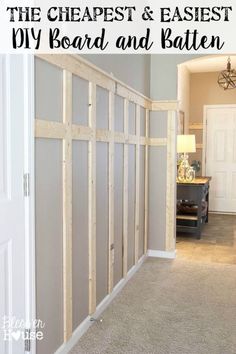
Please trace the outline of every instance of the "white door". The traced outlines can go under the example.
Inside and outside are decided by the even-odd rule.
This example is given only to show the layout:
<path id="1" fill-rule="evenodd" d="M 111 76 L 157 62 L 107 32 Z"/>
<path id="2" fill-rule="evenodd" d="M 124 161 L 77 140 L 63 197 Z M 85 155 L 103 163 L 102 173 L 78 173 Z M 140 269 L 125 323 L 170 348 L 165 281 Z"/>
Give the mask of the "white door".
<path id="1" fill-rule="evenodd" d="M 222 106 L 214 107 L 206 107 L 206 122 L 207 126 L 206 133 L 206 176 L 212 176 L 210 191 L 210 210 L 220 212 L 236 212 L 236 106 Z"/>
<path id="2" fill-rule="evenodd" d="M 24 206 L 23 173 L 24 175 L 24 103 L 22 87 L 23 87 L 23 69 L 22 56 L 16 55 L 0 55 L 0 328 L 0 354 L 24 354 L 23 327 L 26 315 L 25 294 L 25 230 L 24 221 L 25 217 Z M 14 322 L 15 318 L 24 322 L 18 323 Z M 13 321 L 10 325 L 9 320 Z"/>

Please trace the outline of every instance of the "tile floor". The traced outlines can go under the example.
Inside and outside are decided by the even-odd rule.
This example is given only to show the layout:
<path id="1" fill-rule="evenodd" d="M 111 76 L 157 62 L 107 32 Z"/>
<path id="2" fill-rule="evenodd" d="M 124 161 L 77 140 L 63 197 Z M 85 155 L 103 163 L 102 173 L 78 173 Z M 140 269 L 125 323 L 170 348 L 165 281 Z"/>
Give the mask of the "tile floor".
<path id="1" fill-rule="evenodd" d="M 185 259 L 193 261 L 232 264 L 236 264 L 236 216 L 229 215 L 209 214 L 209 223 L 204 226 L 201 239 L 197 240 L 194 234 L 177 234 L 177 258 L 181 259 Z"/>

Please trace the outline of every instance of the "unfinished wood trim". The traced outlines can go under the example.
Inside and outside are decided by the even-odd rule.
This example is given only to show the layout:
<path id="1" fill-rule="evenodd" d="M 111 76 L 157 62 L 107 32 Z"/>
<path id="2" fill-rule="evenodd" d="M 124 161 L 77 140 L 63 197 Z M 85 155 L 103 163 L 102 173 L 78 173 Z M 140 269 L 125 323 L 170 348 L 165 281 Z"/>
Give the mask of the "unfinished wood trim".
<path id="1" fill-rule="evenodd" d="M 199 144 L 196 144 L 196 149 L 203 149 L 203 143 Z"/>
<path id="2" fill-rule="evenodd" d="M 165 251 L 169 251 L 170 252 L 175 250 L 175 234 L 176 212 L 176 204 L 175 206 L 176 200 L 175 196 L 176 194 L 176 124 L 177 126 L 176 117 L 176 111 L 168 111 L 167 136 L 168 141 L 167 148 L 167 169 L 166 192 L 166 247 Z"/>
<path id="3" fill-rule="evenodd" d="M 64 139 L 66 135 L 66 125 L 63 123 L 56 122 L 43 120 L 39 119 L 36 119 L 35 122 L 35 137 L 38 138 L 43 138 L 60 139 Z"/>
<path id="4" fill-rule="evenodd" d="M 145 221 L 144 228 L 145 232 L 144 239 L 144 254 L 148 253 L 147 252 L 148 246 L 148 210 L 149 204 L 148 206 L 149 200 L 148 196 L 149 194 L 149 148 L 148 143 L 145 147 Z M 148 139 L 149 135 L 149 110 L 146 110 L 146 139 Z"/>
<path id="5" fill-rule="evenodd" d="M 140 137 L 126 133 L 110 131 L 109 130 L 98 129 L 96 132 L 96 140 L 103 142 L 111 142 L 114 138 L 114 142 L 119 143 L 124 143 L 138 145 L 136 144 L 145 145 L 147 144 L 155 146 L 162 146 L 167 144 L 167 139 L 150 138 L 144 137 Z M 35 137 L 38 138 L 64 139 L 66 136 L 67 128 L 66 124 L 51 121 L 47 121 L 39 119 L 35 119 Z M 93 139 L 93 129 L 88 126 L 83 126 L 75 124 L 72 124 L 71 127 L 72 140 L 84 140 L 89 141 Z"/>
<path id="6" fill-rule="evenodd" d="M 75 140 L 91 140 L 93 136 L 93 131 L 90 127 L 77 125 L 73 124 L 72 125 L 72 139 Z"/>
<path id="7" fill-rule="evenodd" d="M 108 273 L 108 292 L 111 293 L 113 289 L 114 281 L 114 251 L 115 253 L 114 244 L 114 147 L 114 108 L 114 93 L 110 92 L 109 95 L 109 128 L 110 132 L 109 153 L 109 243 L 108 268 L 109 266 Z"/>
<path id="8" fill-rule="evenodd" d="M 128 101 L 132 102 L 145 108 L 150 108 L 151 106 L 151 102 L 146 99 L 146 98 L 141 96 L 132 90 L 128 87 L 122 84 L 118 83 L 117 82 L 116 90 L 116 94 L 126 99 L 128 99 Z"/>
<path id="9" fill-rule="evenodd" d="M 107 143 L 111 142 L 112 139 L 114 139 L 114 135 L 113 132 L 112 132 L 108 130 L 98 129 L 100 130 L 96 130 L 96 140 L 100 142 L 107 142 Z"/>
<path id="10" fill-rule="evenodd" d="M 68 341 L 72 334 L 72 141 L 71 136 L 72 114 L 72 75 L 67 71 L 63 71 L 63 121 L 66 126 L 66 135 L 63 141 L 63 271 L 64 305 L 64 342 Z"/>
<path id="11" fill-rule="evenodd" d="M 137 264 L 139 257 L 139 244 L 140 214 L 140 146 L 139 142 L 140 138 L 140 106 L 136 104 L 136 134 L 138 142 L 136 146 L 136 152 L 135 183 L 135 190 L 136 188 L 135 197 L 135 264 Z"/>
<path id="12" fill-rule="evenodd" d="M 90 81 L 89 86 L 89 126 L 92 130 L 92 138 L 89 142 L 88 151 L 88 160 L 89 164 L 88 168 L 89 180 L 89 218 L 88 222 L 89 236 L 89 315 L 93 314 L 96 310 L 96 85 Z"/>
<path id="13" fill-rule="evenodd" d="M 115 143 L 123 143 L 124 145 L 125 141 L 125 134 L 121 132 L 114 132 L 114 139 Z"/>
<path id="14" fill-rule="evenodd" d="M 140 143 L 140 137 L 139 137 L 135 135 L 128 135 L 127 140 L 126 138 L 126 142 L 129 144 L 131 144 L 135 145 Z"/>
<path id="15" fill-rule="evenodd" d="M 139 141 L 140 143 L 140 145 L 146 146 L 148 143 L 148 141 L 146 137 L 140 137 Z"/>
<path id="16" fill-rule="evenodd" d="M 128 145 L 126 142 L 124 145 L 124 163 L 123 174 L 124 172 L 123 179 L 123 277 L 126 277 L 128 269 Z M 125 99 L 124 102 L 124 131 L 125 135 L 128 135 L 128 130 L 129 108 L 129 103 L 127 99 Z"/>
<path id="17" fill-rule="evenodd" d="M 179 102 L 174 100 L 172 101 L 152 101 L 152 106 L 151 110 L 154 111 L 174 111 L 178 110 Z"/>
<path id="18" fill-rule="evenodd" d="M 166 138 L 147 138 L 148 142 L 148 145 L 151 146 L 166 146 L 167 144 L 168 139 Z"/>

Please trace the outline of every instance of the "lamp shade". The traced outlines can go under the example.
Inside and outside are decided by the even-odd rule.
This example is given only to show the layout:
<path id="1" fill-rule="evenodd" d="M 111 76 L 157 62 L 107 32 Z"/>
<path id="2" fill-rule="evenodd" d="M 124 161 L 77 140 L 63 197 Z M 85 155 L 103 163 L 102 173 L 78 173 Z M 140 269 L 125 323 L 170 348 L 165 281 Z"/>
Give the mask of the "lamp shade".
<path id="1" fill-rule="evenodd" d="M 196 142 L 195 135 L 178 135 L 177 138 L 177 153 L 192 153 L 196 152 Z"/>

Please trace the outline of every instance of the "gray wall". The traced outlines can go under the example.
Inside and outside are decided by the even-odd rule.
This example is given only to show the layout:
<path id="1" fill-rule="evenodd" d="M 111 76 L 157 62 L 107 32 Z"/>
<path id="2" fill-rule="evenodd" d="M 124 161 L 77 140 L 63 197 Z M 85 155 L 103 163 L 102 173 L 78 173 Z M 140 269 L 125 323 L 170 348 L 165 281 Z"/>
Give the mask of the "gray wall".
<path id="1" fill-rule="evenodd" d="M 63 343 L 63 236 L 62 185 L 62 140 L 36 139 L 35 152 L 35 215 L 36 223 L 35 227 L 36 235 L 36 310 L 37 318 L 45 322 L 45 327 L 44 340 L 37 342 L 37 354 L 50 354 L 55 352 Z M 53 66 L 36 58 L 35 73 L 36 86 L 35 89 L 35 103 L 36 117 L 44 120 L 61 121 L 63 116 L 62 101 L 63 87 L 62 83 L 63 71 Z"/>
<path id="2" fill-rule="evenodd" d="M 88 299 L 89 295 L 89 266 L 88 243 L 88 142 L 84 141 L 73 141 L 73 163 L 72 186 L 73 190 L 72 201 L 72 243 L 72 266 L 73 298 L 72 296 L 73 304 L 73 329 L 74 331 L 89 314 L 89 303 Z"/>
<path id="3" fill-rule="evenodd" d="M 139 259 L 144 253 L 144 246 L 145 226 L 145 148 L 144 146 L 140 146 L 140 186 L 139 190 L 140 194 L 140 201 L 139 222 Z"/>
<path id="4" fill-rule="evenodd" d="M 143 94 L 148 97 L 150 96 L 150 55 L 127 55 L 123 54 L 105 55 L 83 55 L 83 58 L 91 62 L 110 74 L 112 73 L 115 77 Z"/>
<path id="5" fill-rule="evenodd" d="M 140 55 L 131 55 L 115 54 L 113 55 L 83 55 L 84 58 L 109 73 L 113 73 L 115 77 L 126 83 L 130 86 L 155 100 L 166 100 L 168 99 L 173 100 L 177 99 L 177 66 L 183 62 L 203 56 L 201 55 L 181 55 L 177 54 L 173 55 L 166 54 Z"/>
<path id="6" fill-rule="evenodd" d="M 45 323 L 44 334 L 44 339 L 41 341 L 37 341 L 37 354 L 52 354 L 62 345 L 63 341 L 63 246 L 62 203 L 62 144 L 60 140 L 37 139 L 35 148 L 36 156 L 36 182 L 35 186 L 36 198 L 36 287 L 36 317 Z"/>
<path id="7" fill-rule="evenodd" d="M 35 73 L 35 80 L 37 84 L 35 88 L 35 102 L 36 118 L 39 118 L 43 120 L 57 121 L 62 122 L 63 118 L 63 109 L 62 105 L 63 93 L 63 74 L 62 70 L 44 61 L 40 60 L 36 58 Z M 50 101 L 47 100 L 50 96 Z M 47 104 L 44 103 L 47 102 Z"/>
<path id="8" fill-rule="evenodd" d="M 135 176 L 135 167 L 136 163 L 135 156 L 135 145 L 129 145 L 128 162 L 129 160 L 128 167 L 128 270 L 131 269 L 135 262 L 135 193 L 136 189 Z"/>
<path id="9" fill-rule="evenodd" d="M 108 143 L 98 142 L 97 145 L 96 182 L 97 185 L 96 190 L 96 234 L 96 284 L 97 306 L 103 300 L 108 293 L 108 237 L 109 227 L 108 223 L 109 219 L 108 214 L 109 209 L 108 200 Z"/>
<path id="10" fill-rule="evenodd" d="M 167 151 L 166 147 L 150 147 L 149 150 L 149 228 L 148 249 L 154 250 L 165 251 L 166 239 L 166 192 L 167 170 Z M 150 112 L 150 136 L 153 138 L 167 138 L 167 112 Z"/>
<path id="11" fill-rule="evenodd" d="M 178 73 L 177 68 L 178 65 L 186 61 L 200 57 L 202 55 L 160 55 L 151 55 L 151 67 L 150 72 L 151 70 L 150 81 L 150 95 L 152 99 L 157 100 L 177 100 L 177 78 L 178 80 L 177 73 Z"/>
<path id="12" fill-rule="evenodd" d="M 123 264 L 122 260 L 123 252 L 123 186 L 124 188 L 123 179 L 124 153 L 124 149 L 123 144 L 115 144 L 114 159 L 114 169 L 115 167 L 114 174 L 114 251 L 115 249 L 114 256 L 114 286 L 122 279 L 123 275 Z"/>

